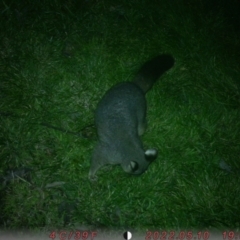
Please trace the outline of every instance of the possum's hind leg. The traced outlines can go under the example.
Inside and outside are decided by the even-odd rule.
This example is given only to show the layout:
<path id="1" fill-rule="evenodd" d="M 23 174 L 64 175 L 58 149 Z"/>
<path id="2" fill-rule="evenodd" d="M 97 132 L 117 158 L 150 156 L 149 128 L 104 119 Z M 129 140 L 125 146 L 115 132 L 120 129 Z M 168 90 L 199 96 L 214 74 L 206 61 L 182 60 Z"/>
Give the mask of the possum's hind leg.
<path id="1" fill-rule="evenodd" d="M 105 165 L 108 164 L 107 156 L 105 156 L 104 151 L 104 147 L 98 144 L 95 148 L 93 154 L 91 161 L 91 166 L 89 171 L 88 178 L 91 180 L 97 180 L 97 177 L 95 176 L 97 171 Z"/>
<path id="2" fill-rule="evenodd" d="M 139 136 L 143 135 L 144 131 L 145 133 L 146 127 L 146 123 L 142 123 L 138 125 L 138 134 Z"/>
<path id="3" fill-rule="evenodd" d="M 139 100 L 142 100 L 138 103 L 143 106 L 139 107 L 139 108 L 136 113 L 137 123 L 137 131 L 139 136 L 143 135 L 147 127 L 146 110 L 146 102 L 144 98 Z"/>
<path id="4" fill-rule="evenodd" d="M 146 118 L 142 118 L 138 123 L 138 134 L 139 136 L 143 135 L 143 134 L 145 131 L 147 127 L 147 123 Z"/>

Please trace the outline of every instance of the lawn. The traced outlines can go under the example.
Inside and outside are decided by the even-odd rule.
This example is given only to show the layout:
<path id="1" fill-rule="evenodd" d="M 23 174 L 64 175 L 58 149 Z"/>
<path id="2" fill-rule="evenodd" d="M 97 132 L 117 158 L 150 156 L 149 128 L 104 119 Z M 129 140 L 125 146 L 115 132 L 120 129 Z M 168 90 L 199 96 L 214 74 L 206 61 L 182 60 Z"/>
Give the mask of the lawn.
<path id="1" fill-rule="evenodd" d="M 49 232 L 53 229 L 113 230 L 152 231 L 174 230 L 178 232 L 187 230 L 200 231 L 240 230 L 240 90 L 239 63 L 240 5 L 237 0 L 233 0 L 230 5 L 226 0 L 214 1 L 202 0 L 198 1 L 116 0 L 90 0 L 18 1 L 10 0 L 0 2 L 0 157 L 1 161 L 0 170 L 0 228 L 5 231 L 32 230 Z M 163 53 L 171 54 L 175 60 L 175 66 L 161 78 L 147 95 L 148 109 L 148 128 L 142 139 L 145 147 L 156 147 L 160 154 L 144 174 L 138 177 L 128 175 L 118 166 L 108 166 L 98 171 L 98 180 L 93 182 L 88 179 L 92 150 L 96 142 L 96 132 L 94 126 L 94 113 L 97 103 L 108 89 L 118 82 L 131 81 L 141 65 L 151 57 Z"/>

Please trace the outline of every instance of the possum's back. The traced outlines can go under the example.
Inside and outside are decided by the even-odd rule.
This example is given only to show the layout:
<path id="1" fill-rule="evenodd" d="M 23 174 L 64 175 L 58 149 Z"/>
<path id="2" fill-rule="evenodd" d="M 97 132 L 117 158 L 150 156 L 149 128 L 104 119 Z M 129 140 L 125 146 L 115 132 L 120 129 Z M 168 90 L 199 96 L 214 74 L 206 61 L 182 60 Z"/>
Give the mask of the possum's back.
<path id="1" fill-rule="evenodd" d="M 95 120 L 97 127 L 99 135 L 103 134 L 108 135 L 115 134 L 119 132 L 128 131 L 126 132 L 132 131 L 136 132 L 139 119 L 144 117 L 146 113 L 146 102 L 145 97 L 143 91 L 139 87 L 134 84 L 130 82 L 122 83 L 115 86 L 108 91 L 106 93 L 99 103 L 95 115 Z"/>

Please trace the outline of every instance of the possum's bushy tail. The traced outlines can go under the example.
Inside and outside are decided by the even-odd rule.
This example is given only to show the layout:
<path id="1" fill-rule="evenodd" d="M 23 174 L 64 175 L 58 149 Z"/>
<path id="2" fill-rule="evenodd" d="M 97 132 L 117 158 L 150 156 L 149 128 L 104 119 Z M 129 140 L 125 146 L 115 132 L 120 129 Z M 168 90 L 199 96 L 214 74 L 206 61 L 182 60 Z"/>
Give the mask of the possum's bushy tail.
<path id="1" fill-rule="evenodd" d="M 173 67 L 174 63 L 174 59 L 171 55 L 163 54 L 164 55 L 159 55 L 151 59 L 144 64 L 143 65 L 137 73 L 135 79 L 134 77 L 133 83 L 134 83 L 142 89 L 144 93 L 145 93 L 150 90 L 153 85 L 158 79 L 159 77 L 172 67 Z"/>

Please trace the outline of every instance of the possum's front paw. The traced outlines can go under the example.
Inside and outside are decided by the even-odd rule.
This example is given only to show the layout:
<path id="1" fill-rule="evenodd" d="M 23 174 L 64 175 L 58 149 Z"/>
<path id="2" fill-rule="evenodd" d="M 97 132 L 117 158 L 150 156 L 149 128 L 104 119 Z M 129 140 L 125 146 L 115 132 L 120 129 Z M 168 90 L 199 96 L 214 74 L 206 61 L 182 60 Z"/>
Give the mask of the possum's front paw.
<path id="1" fill-rule="evenodd" d="M 88 179 L 93 182 L 98 180 L 98 176 L 97 178 L 96 173 L 98 169 L 98 165 L 94 164 L 92 164 L 90 170 L 89 169 Z"/>
<path id="2" fill-rule="evenodd" d="M 96 182 L 98 179 L 99 178 L 95 175 L 94 175 L 90 172 L 89 171 L 88 179 L 92 182 Z"/>

